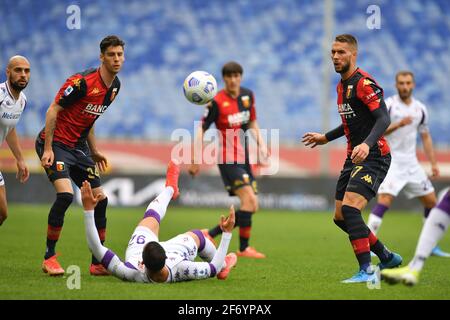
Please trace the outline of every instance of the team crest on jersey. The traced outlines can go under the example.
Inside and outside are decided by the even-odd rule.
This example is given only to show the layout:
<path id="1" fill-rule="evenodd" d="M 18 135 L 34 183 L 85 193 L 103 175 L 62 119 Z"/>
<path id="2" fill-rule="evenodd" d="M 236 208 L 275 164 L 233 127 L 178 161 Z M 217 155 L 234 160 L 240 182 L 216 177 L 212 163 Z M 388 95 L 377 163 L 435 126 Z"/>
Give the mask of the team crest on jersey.
<path id="1" fill-rule="evenodd" d="M 363 86 L 370 85 L 374 83 L 369 79 L 364 79 L 363 82 Z"/>
<path id="2" fill-rule="evenodd" d="M 81 78 L 76 78 L 72 80 L 74 86 L 78 87 L 80 90 L 81 82 Z"/>
<path id="3" fill-rule="evenodd" d="M 65 90 L 64 92 L 64 96 L 66 96 L 70 95 L 73 91 L 74 90 L 72 86 L 68 86 Z"/>
<path id="4" fill-rule="evenodd" d="M 238 187 L 244 184 L 244 182 L 240 180 L 235 180 L 233 184 L 235 186 L 233 187 Z"/>
<path id="5" fill-rule="evenodd" d="M 242 102 L 244 107 L 247 108 L 251 107 L 250 106 L 250 98 L 247 94 L 246 96 L 242 96 L 241 99 Z"/>
<path id="6" fill-rule="evenodd" d="M 352 93 L 353 85 L 348 85 L 346 94 L 346 98 L 348 99 L 350 98 Z"/>
<path id="7" fill-rule="evenodd" d="M 57 161 L 56 163 L 56 167 L 57 171 L 64 171 L 65 169 L 65 163 L 61 161 Z"/>
<path id="8" fill-rule="evenodd" d="M 113 88 L 110 99 L 110 103 L 111 102 L 115 99 L 117 92 L 117 88 Z"/>

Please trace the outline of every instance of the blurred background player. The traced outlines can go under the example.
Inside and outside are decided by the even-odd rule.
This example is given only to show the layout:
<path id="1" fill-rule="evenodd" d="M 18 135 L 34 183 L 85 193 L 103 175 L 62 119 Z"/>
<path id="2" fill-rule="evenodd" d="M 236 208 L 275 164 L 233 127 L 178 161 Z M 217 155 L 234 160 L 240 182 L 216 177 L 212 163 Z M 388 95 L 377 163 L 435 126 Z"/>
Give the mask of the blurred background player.
<path id="1" fill-rule="evenodd" d="M 371 250 L 381 259 L 380 269 L 399 266 L 403 260 L 398 254 L 390 252 L 370 230 L 364 222 L 361 212 L 367 204 L 375 195 L 389 168 L 391 157 L 388 145 L 383 136 L 390 123 L 388 112 L 383 97 L 383 90 L 371 76 L 356 66 L 358 48 L 356 38 L 350 34 L 337 35 L 330 51 L 335 70 L 342 77 L 337 87 L 337 103 L 342 122 L 340 126 L 325 134 L 309 132 L 303 136 L 304 145 L 313 147 L 327 143 L 345 135 L 348 143 L 346 160 L 337 183 L 335 198 L 335 224 L 348 234 L 352 246 L 360 267 L 359 272 L 342 283 L 354 283 L 372 281 L 378 281 L 376 274 L 371 267 Z"/>
<path id="2" fill-rule="evenodd" d="M 22 184 L 29 179 L 29 171 L 24 159 L 15 128 L 26 106 L 26 97 L 22 90 L 26 88 L 30 78 L 30 64 L 26 58 L 22 56 L 13 56 L 10 59 L 6 68 L 6 74 L 7 80 L 0 84 L 0 144 L 6 141 L 16 160 L 17 167 L 18 171 L 16 176 Z M 5 221 L 8 215 L 6 194 L 5 181 L 0 171 L 0 226 Z"/>
<path id="3" fill-rule="evenodd" d="M 144 217 L 136 228 L 129 242 L 124 263 L 110 250 L 103 246 L 96 231 L 93 215 L 94 209 L 100 199 L 99 195 L 94 196 L 89 183 L 85 180 L 81 189 L 83 206 L 85 211 L 85 225 L 88 244 L 91 251 L 114 276 L 127 281 L 150 283 L 167 283 L 183 281 L 205 279 L 216 276 L 223 280 L 227 278 L 230 271 L 237 261 L 237 256 L 233 253 L 227 254 L 228 247 L 231 239 L 235 221 L 234 207 L 230 207 L 230 215 L 226 218 L 222 216 L 219 224 L 223 232 L 221 242 L 217 250 L 212 242 L 199 230 L 193 230 L 177 236 L 165 242 L 159 242 L 158 236 L 160 223 L 166 213 L 167 207 L 171 199 L 176 199 L 179 193 L 178 186 L 179 169 L 178 165 L 171 161 L 168 166 L 165 189 L 147 207 Z M 197 254 L 206 262 L 193 262 Z"/>
<path id="4" fill-rule="evenodd" d="M 418 283 L 420 273 L 424 266 L 426 259 L 429 257 L 439 241 L 445 233 L 450 223 L 450 192 L 449 190 L 435 208 L 431 210 L 429 215 L 424 224 L 418 243 L 414 257 L 410 263 L 405 267 L 397 269 L 386 269 L 381 271 L 382 275 L 387 282 L 394 283 L 402 282 L 407 285 L 414 285 Z"/>
<path id="5" fill-rule="evenodd" d="M 399 193 L 403 189 L 408 198 L 418 198 L 424 206 L 424 218 L 428 217 L 430 211 L 437 203 L 434 187 L 417 159 L 416 150 L 417 133 L 419 132 L 423 143 L 425 153 L 431 163 L 432 177 L 439 177 L 439 170 L 435 157 L 432 140 L 428 125 L 428 114 L 426 106 L 412 96 L 415 85 L 414 74 L 410 71 L 402 71 L 396 74 L 396 86 L 398 94 L 386 99 L 386 103 L 391 119 L 391 124 L 385 132 L 391 150 L 392 160 L 387 176 L 380 186 L 378 193 L 378 202 L 369 216 L 368 225 L 374 234 L 378 233 L 384 215 L 391 206 L 394 199 Z M 432 253 L 438 256 L 450 257 L 450 254 L 444 252 L 437 246 Z"/>
<path id="6" fill-rule="evenodd" d="M 99 152 L 96 146 L 94 131 L 94 124 L 98 117 L 104 113 L 116 97 L 120 89 L 120 82 L 117 76 L 124 62 L 124 42 L 116 36 L 107 36 L 100 42 L 100 54 L 101 66 L 96 69 L 89 69 L 71 76 L 60 89 L 47 111 L 45 127 L 40 132 L 36 140 L 36 151 L 49 179 L 56 191 L 56 199 L 51 208 L 48 218 L 48 224 L 46 250 L 42 267 L 43 271 L 52 275 L 64 275 L 64 270 L 57 260 L 55 249 L 64 221 L 65 212 L 72 202 L 73 195 L 72 181 L 80 188 L 83 181 L 87 180 L 91 183 L 95 196 L 101 196 L 95 211 L 95 222 L 101 241 L 105 241 L 106 223 L 106 209 L 108 201 L 101 186 L 99 171 L 105 171 L 108 164 L 106 157 Z M 90 270 L 91 275 L 105 275 L 109 274 L 93 255 Z"/>
<path id="7" fill-rule="evenodd" d="M 225 86 L 207 106 L 206 113 L 202 120 L 202 126 L 198 129 L 195 146 L 202 145 L 204 133 L 214 123 L 221 134 L 222 150 L 218 166 L 224 184 L 230 196 L 238 196 L 240 200 L 240 208 L 236 213 L 236 226 L 239 226 L 240 245 L 236 255 L 251 258 L 265 258 L 265 255 L 249 245 L 252 225 L 252 216 L 258 211 L 257 185 L 249 160 L 248 140 L 245 136 L 246 131 L 251 128 L 263 158 L 267 158 L 267 148 L 261 136 L 259 126 L 256 119 L 255 98 L 252 91 L 241 86 L 243 69 L 241 65 L 233 61 L 225 64 L 222 69 L 222 74 Z M 214 238 L 223 232 L 219 225 L 209 230 L 202 230 L 206 236 Z M 194 157 L 188 171 L 193 177 L 199 173 L 199 162 Z"/>

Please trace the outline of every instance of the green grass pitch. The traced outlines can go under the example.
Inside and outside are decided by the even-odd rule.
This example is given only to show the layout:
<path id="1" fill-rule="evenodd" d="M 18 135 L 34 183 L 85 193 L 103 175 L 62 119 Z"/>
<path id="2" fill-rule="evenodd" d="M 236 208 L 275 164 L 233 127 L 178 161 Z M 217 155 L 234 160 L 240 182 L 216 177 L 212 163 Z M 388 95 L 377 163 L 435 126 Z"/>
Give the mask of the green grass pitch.
<path id="1" fill-rule="evenodd" d="M 82 211 L 80 207 L 72 206 L 67 213 L 64 227 L 57 248 L 62 266 L 78 265 L 81 270 L 81 288 L 69 290 L 67 286 L 68 277 L 49 277 L 40 270 L 45 247 L 45 238 L 49 205 L 41 206 L 9 204 L 10 217 L 0 229 L 0 299 L 245 299 L 450 299 L 450 259 L 431 257 L 427 262 L 418 286 L 410 288 L 401 285 L 391 286 L 383 282 L 380 289 L 368 289 L 365 284 L 344 285 L 339 282 L 352 275 L 357 269 L 356 261 L 347 238 L 332 222 L 331 213 L 302 213 L 262 210 L 254 218 L 251 244 L 267 254 L 267 260 L 240 259 L 226 282 L 215 279 L 160 285 L 127 283 L 112 277 L 91 277 L 88 272 L 90 257 L 85 238 Z M 409 261 L 413 255 L 423 220 L 419 214 L 389 212 L 386 216 L 380 236 L 381 240 L 404 257 L 404 263 Z M 208 209 L 190 209 L 178 207 L 170 207 L 161 227 L 160 239 L 164 240 L 190 229 L 208 227 L 218 221 L 219 215 L 228 210 Z M 106 245 L 123 258 L 130 235 L 143 214 L 143 208 L 108 208 L 108 228 Z M 450 250 L 450 236 L 446 235 L 441 242 L 443 249 Z M 238 236 L 236 229 L 230 250 L 237 250 Z"/>

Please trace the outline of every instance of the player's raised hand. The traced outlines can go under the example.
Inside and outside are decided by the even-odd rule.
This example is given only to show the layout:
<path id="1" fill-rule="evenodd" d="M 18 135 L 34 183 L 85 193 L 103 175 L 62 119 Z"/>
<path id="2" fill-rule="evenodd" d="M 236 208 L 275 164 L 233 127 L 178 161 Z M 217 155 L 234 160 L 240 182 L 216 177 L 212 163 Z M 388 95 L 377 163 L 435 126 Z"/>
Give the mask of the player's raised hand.
<path id="1" fill-rule="evenodd" d="M 29 171 L 25 161 L 21 160 L 16 162 L 18 170 L 16 176 L 16 178 L 21 182 L 19 183 L 24 183 L 28 180 L 29 176 Z"/>
<path id="2" fill-rule="evenodd" d="M 43 154 L 41 158 L 41 163 L 42 167 L 47 168 L 51 167 L 54 161 L 54 153 L 52 149 L 48 150 L 44 150 Z"/>
<path id="3" fill-rule="evenodd" d="M 82 184 L 81 191 L 81 197 L 83 205 L 84 210 L 94 210 L 97 204 L 100 200 L 102 196 L 101 193 L 94 197 L 91 186 L 89 182 L 85 180 Z"/>
<path id="4" fill-rule="evenodd" d="M 309 146 L 312 148 L 316 147 L 318 145 L 323 145 L 327 143 L 328 143 L 328 141 L 325 135 L 320 133 L 310 132 L 308 132 L 304 134 L 302 138 L 302 144 L 303 142 L 305 146 Z"/>
<path id="5" fill-rule="evenodd" d="M 189 174 L 193 177 L 196 177 L 194 176 L 198 175 L 200 169 L 198 164 L 191 164 L 188 169 Z"/>
<path id="6" fill-rule="evenodd" d="M 108 166 L 108 161 L 106 157 L 102 154 L 98 152 L 91 154 L 91 156 L 92 158 L 97 165 L 100 172 L 105 172 Z"/>
<path id="7" fill-rule="evenodd" d="M 364 161 L 367 157 L 369 153 L 369 147 L 366 143 L 362 143 L 358 145 L 353 149 L 351 157 L 353 163 L 358 164 Z"/>
<path id="8" fill-rule="evenodd" d="M 223 232 L 232 232 L 234 228 L 235 222 L 235 212 L 234 205 L 231 205 L 229 211 L 229 216 L 225 218 L 225 216 L 221 216 L 219 225 Z"/>

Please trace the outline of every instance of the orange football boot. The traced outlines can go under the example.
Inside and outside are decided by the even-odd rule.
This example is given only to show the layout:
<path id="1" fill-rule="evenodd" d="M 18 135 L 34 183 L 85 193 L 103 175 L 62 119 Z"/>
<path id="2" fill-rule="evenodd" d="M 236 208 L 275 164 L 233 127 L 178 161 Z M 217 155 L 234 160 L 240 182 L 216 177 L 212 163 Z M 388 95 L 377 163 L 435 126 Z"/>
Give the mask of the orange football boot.
<path id="1" fill-rule="evenodd" d="M 253 258 L 257 259 L 261 259 L 266 258 L 265 254 L 262 253 L 257 251 L 255 248 L 249 246 L 243 251 L 237 251 L 237 256 L 242 257 Z"/>
<path id="2" fill-rule="evenodd" d="M 57 276 L 64 275 L 65 271 L 61 266 L 57 259 L 58 254 L 56 254 L 49 258 L 44 260 L 42 264 L 42 270 L 46 273 L 47 273 L 51 276 Z"/>
<path id="3" fill-rule="evenodd" d="M 175 200 L 179 195 L 178 181 L 180 172 L 179 164 L 175 161 L 174 160 L 170 160 L 168 164 L 166 175 L 166 187 L 169 186 L 173 188 L 174 192 L 172 199 Z"/>
<path id="4" fill-rule="evenodd" d="M 91 275 L 96 276 L 105 276 L 110 275 L 110 272 L 101 264 L 91 264 L 89 270 Z"/>

